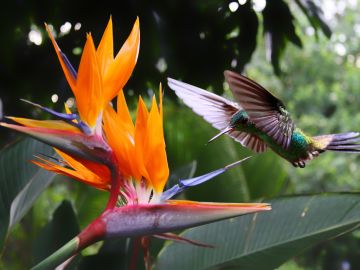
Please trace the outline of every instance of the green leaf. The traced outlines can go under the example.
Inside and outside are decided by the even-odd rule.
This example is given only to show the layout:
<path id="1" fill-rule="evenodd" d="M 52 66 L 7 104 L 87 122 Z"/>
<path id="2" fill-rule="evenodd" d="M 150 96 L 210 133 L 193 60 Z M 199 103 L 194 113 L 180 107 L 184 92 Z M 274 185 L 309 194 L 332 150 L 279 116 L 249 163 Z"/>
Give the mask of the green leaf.
<path id="1" fill-rule="evenodd" d="M 275 0 L 271 1 L 268 1 L 262 13 L 263 15 L 263 26 L 266 38 L 268 55 L 268 58 L 270 58 L 272 64 L 276 75 L 281 75 L 281 70 L 279 62 L 286 47 L 287 41 L 291 42 L 300 48 L 302 48 L 302 42 L 300 38 L 296 32 L 294 23 L 294 19 L 288 6 L 283 0 Z"/>
<path id="2" fill-rule="evenodd" d="M 236 40 L 237 49 L 239 53 L 238 60 L 237 70 L 242 72 L 246 64 L 250 61 L 253 54 L 256 48 L 257 40 L 258 29 L 259 23 L 257 15 L 252 7 L 252 2 L 247 0 L 247 3 L 241 6 L 238 11 L 234 14 L 236 17 L 237 22 L 240 28 L 240 32 Z"/>
<path id="3" fill-rule="evenodd" d="M 295 1 L 307 17 L 310 23 L 314 28 L 316 31 L 319 27 L 328 39 L 329 38 L 331 37 L 332 32 L 330 28 L 326 22 L 323 16 L 324 15 L 322 9 L 313 2 L 315 1 L 307 0 L 297 0 Z"/>
<path id="4" fill-rule="evenodd" d="M 30 160 L 34 159 L 34 155 L 41 153 L 48 155 L 54 154 L 52 148 L 32 139 L 25 139 L 5 148 L 0 151 L 0 232 L 0 248 L 2 248 L 8 230 L 22 218 L 26 212 L 32 205 L 42 190 L 44 190 L 50 183 L 55 175 L 42 169 L 31 163 Z"/>
<path id="5" fill-rule="evenodd" d="M 86 186 L 79 182 L 75 203 L 75 208 L 78 215 L 79 224 L 83 228 L 87 226 L 90 223 L 103 212 L 107 202 L 109 194 L 109 192 L 102 191 L 89 186 Z"/>
<path id="6" fill-rule="evenodd" d="M 78 234 L 80 230 L 77 219 L 76 215 L 70 202 L 66 200 L 64 200 L 55 211 L 51 220 L 49 223 L 45 225 L 38 235 L 37 239 L 34 242 L 33 254 L 33 258 L 34 263 L 39 262 L 50 255 L 59 248 L 65 244 L 71 239 Z"/>
<path id="7" fill-rule="evenodd" d="M 273 210 L 268 212 L 244 216 L 190 229 L 184 232 L 182 236 L 190 239 L 215 245 L 215 249 L 206 249 L 182 244 L 172 243 L 168 245 L 160 252 L 156 266 L 157 270 L 168 269 L 232 269 L 263 270 L 276 268 L 295 255 L 317 243 L 352 230 L 360 226 L 360 194 L 323 194 L 317 195 L 287 197 L 270 200 Z"/>
<path id="8" fill-rule="evenodd" d="M 111 239 L 104 241 L 103 245 L 97 254 L 83 257 L 78 266 L 79 270 L 93 269 L 122 270 L 128 270 L 132 260 L 133 253 L 134 243 L 133 239 L 127 238 L 119 238 L 117 239 Z M 139 259 L 137 263 L 139 267 L 143 265 L 143 258 L 138 255 Z"/>
<path id="9" fill-rule="evenodd" d="M 265 154 L 257 155 L 242 164 L 241 165 L 245 176 L 247 180 L 247 184 L 249 191 L 251 200 L 255 200 L 261 198 L 267 197 L 268 198 L 272 197 L 279 196 L 281 192 L 284 188 L 288 177 L 286 172 L 283 166 L 289 166 L 288 162 L 283 159 L 279 158 L 275 153 L 271 151 L 267 151 Z M 261 164 L 261 169 L 259 169 L 259 164 Z"/>

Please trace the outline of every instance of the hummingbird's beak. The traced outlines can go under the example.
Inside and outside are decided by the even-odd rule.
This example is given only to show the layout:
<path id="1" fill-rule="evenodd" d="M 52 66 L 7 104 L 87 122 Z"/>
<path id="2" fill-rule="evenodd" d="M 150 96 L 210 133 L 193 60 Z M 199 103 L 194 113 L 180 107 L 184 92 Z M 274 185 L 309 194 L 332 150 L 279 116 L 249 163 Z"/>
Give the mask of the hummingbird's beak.
<path id="1" fill-rule="evenodd" d="M 222 135 L 229 132 L 233 130 L 233 127 L 231 126 L 229 126 L 227 127 L 219 133 L 217 134 L 208 141 L 208 143 L 210 143 Z"/>

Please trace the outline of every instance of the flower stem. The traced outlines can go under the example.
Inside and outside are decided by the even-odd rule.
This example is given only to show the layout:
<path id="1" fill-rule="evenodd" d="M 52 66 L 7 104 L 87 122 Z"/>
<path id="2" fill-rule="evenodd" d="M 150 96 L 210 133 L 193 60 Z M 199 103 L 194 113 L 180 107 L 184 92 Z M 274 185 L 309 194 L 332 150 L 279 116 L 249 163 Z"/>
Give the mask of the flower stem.
<path id="1" fill-rule="evenodd" d="M 141 243 L 143 251 L 144 261 L 145 266 L 146 270 L 152 270 L 152 266 L 150 252 L 150 238 L 149 236 L 145 236 L 141 238 Z"/>
<path id="2" fill-rule="evenodd" d="M 80 241 L 80 237 L 75 237 L 66 244 L 59 249 L 54 253 L 48 257 L 32 268 L 32 270 L 39 270 L 54 269 L 60 264 L 67 259 L 76 253 L 78 249 Z"/>
<path id="3" fill-rule="evenodd" d="M 109 166 L 109 168 L 111 172 L 111 187 L 110 192 L 109 199 L 106 206 L 105 210 L 112 209 L 116 206 L 122 181 L 123 180 L 120 174 L 117 169 L 113 166 Z"/>
<path id="4" fill-rule="evenodd" d="M 98 241 L 103 239 L 105 235 L 105 225 L 101 219 L 101 217 L 99 217 L 90 224 L 74 238 L 51 255 L 32 268 L 32 270 L 38 270 L 55 269 L 59 265 L 85 248 Z"/>
<path id="5" fill-rule="evenodd" d="M 134 243 L 133 250 L 130 263 L 129 270 L 136 270 L 137 266 L 137 261 L 140 245 L 140 238 L 134 238 Z"/>

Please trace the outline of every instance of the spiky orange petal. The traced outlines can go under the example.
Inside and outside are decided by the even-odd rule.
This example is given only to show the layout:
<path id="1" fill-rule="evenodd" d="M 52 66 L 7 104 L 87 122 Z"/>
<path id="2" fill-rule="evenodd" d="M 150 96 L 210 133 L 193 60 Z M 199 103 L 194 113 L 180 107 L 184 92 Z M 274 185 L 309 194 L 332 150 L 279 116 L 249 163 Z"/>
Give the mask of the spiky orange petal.
<path id="1" fill-rule="evenodd" d="M 131 130 L 129 131 L 126 126 L 118 116 L 112 107 L 108 106 L 105 111 L 103 117 L 104 123 L 103 127 L 107 138 L 108 143 L 113 150 L 117 159 L 119 165 L 119 169 L 125 177 L 132 176 L 139 176 L 133 174 L 132 165 L 133 158 L 134 152 L 134 148 Z"/>
<path id="2" fill-rule="evenodd" d="M 24 118 L 14 117 L 6 117 L 8 118 L 27 127 L 34 127 L 41 128 L 58 130 L 62 130 L 77 133 L 77 134 L 81 133 L 78 128 L 60 120 L 37 120 Z"/>
<path id="3" fill-rule="evenodd" d="M 76 87 L 74 94 L 76 98 L 77 106 L 81 119 L 91 127 L 95 126 L 98 118 L 103 108 L 103 102 L 104 98 L 102 95 L 102 81 L 98 66 L 95 48 L 92 37 L 88 33 L 87 39 L 81 59 L 77 78 Z"/>
<path id="4" fill-rule="evenodd" d="M 102 74 L 106 74 L 108 68 L 112 63 L 114 59 L 113 39 L 113 35 L 112 18 L 110 17 L 109 21 L 103 35 L 99 45 L 96 52 L 100 70 Z"/>
<path id="5" fill-rule="evenodd" d="M 136 64 L 138 56 L 139 50 L 140 40 L 140 36 L 139 19 L 137 18 L 132 30 L 129 36 L 116 56 L 114 60 L 108 67 L 106 71 L 103 75 L 104 96 L 103 100 L 104 100 L 106 106 L 108 102 L 114 98 L 117 94 L 124 86 L 130 77 Z M 109 40 L 106 35 L 105 39 Z"/>
<path id="6" fill-rule="evenodd" d="M 151 183 L 154 188 L 155 192 L 160 193 L 163 189 L 165 185 L 169 175 L 169 171 L 167 162 L 167 158 L 165 148 L 165 142 L 164 140 L 162 118 L 157 106 L 156 101 L 154 96 L 151 109 L 147 123 L 147 129 L 146 136 L 144 144 L 144 163 L 148 173 Z M 161 90 L 160 95 L 161 97 Z"/>
<path id="7" fill-rule="evenodd" d="M 139 96 L 138 109 L 136 118 L 135 131 L 135 155 L 134 159 L 138 173 L 139 174 L 145 178 L 145 179 L 150 181 L 149 176 L 143 161 L 144 151 L 144 142 L 146 137 L 147 125 L 149 114 L 145 104 L 142 98 L 140 97 Z"/>
<path id="8" fill-rule="evenodd" d="M 132 120 L 127 104 L 123 91 L 120 91 L 117 97 L 117 116 L 119 120 L 121 120 L 130 134 L 134 137 L 135 127 Z"/>
<path id="9" fill-rule="evenodd" d="M 99 163 L 76 157 L 73 157 L 55 148 L 55 150 L 60 157 L 71 167 L 75 170 L 81 173 L 84 177 L 85 179 L 89 174 L 90 176 L 95 175 L 103 182 L 110 184 L 110 172 L 107 166 L 103 165 Z"/>
<path id="10" fill-rule="evenodd" d="M 208 207 L 211 209 L 213 207 L 217 207 L 238 208 L 243 207 L 245 211 L 247 208 L 249 211 L 258 210 L 271 210 L 271 206 L 269 204 L 265 203 L 226 203 L 206 202 L 201 202 L 185 200 L 170 200 L 166 201 L 167 204 L 183 206 L 194 206 L 194 207 L 198 206 L 203 207 L 203 206 Z"/>
<path id="11" fill-rule="evenodd" d="M 45 22 L 45 26 L 47 31 L 55 50 L 62 68 L 66 78 L 70 86 L 73 91 L 75 90 L 76 80 L 68 66 L 65 62 L 64 59 L 64 55 L 62 55 L 62 52 L 55 40 L 52 34 L 51 30 L 47 24 Z"/>
<path id="12" fill-rule="evenodd" d="M 109 190 L 110 186 L 108 182 L 107 181 L 103 181 L 100 177 L 93 173 L 89 172 L 84 174 L 84 171 L 78 171 L 64 167 L 46 160 L 41 158 L 42 157 L 36 157 L 41 161 L 32 160 L 33 163 L 42 168 L 51 171 L 55 173 L 64 175 L 75 179 L 86 184 L 102 190 Z"/>

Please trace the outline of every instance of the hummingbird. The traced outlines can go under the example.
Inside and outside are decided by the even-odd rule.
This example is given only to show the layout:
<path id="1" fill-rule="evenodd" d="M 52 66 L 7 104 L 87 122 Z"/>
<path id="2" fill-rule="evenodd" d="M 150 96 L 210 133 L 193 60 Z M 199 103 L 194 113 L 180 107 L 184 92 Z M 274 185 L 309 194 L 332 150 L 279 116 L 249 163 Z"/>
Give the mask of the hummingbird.
<path id="1" fill-rule="evenodd" d="M 225 134 L 226 134 L 245 147 L 250 149 L 257 153 L 264 152 L 269 148 L 296 167 L 304 168 L 307 162 L 318 156 L 322 153 L 328 150 L 339 152 L 360 153 L 360 132 L 351 132 L 313 136 L 308 135 L 295 125 L 282 101 L 280 100 L 259 84 L 252 80 L 244 76 L 231 71 L 225 71 L 224 75 L 236 102 L 227 99 L 223 97 L 189 84 L 168 77 L 168 85 L 184 103 L 188 106 L 197 114 L 201 116 L 215 128 L 221 131 L 208 141 L 210 142 Z"/>

